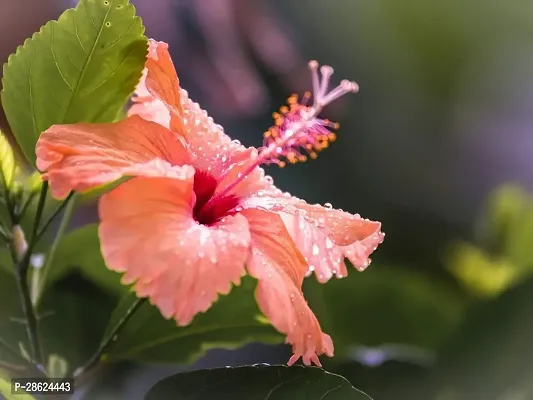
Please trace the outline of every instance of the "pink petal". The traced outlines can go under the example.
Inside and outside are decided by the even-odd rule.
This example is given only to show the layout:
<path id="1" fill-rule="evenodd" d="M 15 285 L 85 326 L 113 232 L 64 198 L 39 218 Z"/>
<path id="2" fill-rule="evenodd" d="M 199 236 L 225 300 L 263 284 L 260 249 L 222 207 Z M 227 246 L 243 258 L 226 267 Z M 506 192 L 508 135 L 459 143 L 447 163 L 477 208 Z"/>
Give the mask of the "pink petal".
<path id="1" fill-rule="evenodd" d="M 243 200 L 243 208 L 260 208 L 279 213 L 296 245 L 307 261 L 311 270 L 315 271 L 317 278 L 320 282 L 327 282 L 335 273 L 339 278 L 348 275 L 343 259 L 347 257 L 358 270 L 363 271 L 371 262 L 369 257 L 379 244 L 383 243 L 384 235 L 380 230 L 381 223 L 361 218 L 358 214 L 354 215 L 343 211 L 317 205 L 311 205 L 271 186 L 270 188 L 259 192 L 256 195 Z"/>
<path id="2" fill-rule="evenodd" d="M 215 123 L 199 105 L 188 98 L 188 93 L 179 87 L 179 81 L 168 50 L 168 44 L 150 40 L 150 49 L 146 65 L 146 79 L 141 81 L 137 89 L 137 101 L 146 102 L 144 107 L 135 104 L 130 112 L 137 113 L 148 119 L 160 122 L 169 127 L 177 134 L 183 136 L 188 145 L 195 168 L 208 172 L 218 180 L 230 181 L 237 174 L 244 171 L 254 160 L 258 152 L 253 148 L 246 148 L 236 141 L 232 141 L 230 137 L 224 133 L 223 128 Z M 259 171 L 255 172 L 233 192 L 238 195 L 239 190 L 247 191 L 248 183 L 255 183 L 258 178 Z M 167 108 L 167 114 L 162 111 L 162 104 Z M 223 189 L 225 183 L 218 186 Z M 151 98 L 147 96 L 147 92 L 151 94 Z M 227 173 L 232 178 L 226 178 Z M 170 124 L 166 119 L 168 115 Z"/>
<path id="3" fill-rule="evenodd" d="M 47 172 L 44 178 L 49 180 L 52 193 L 56 198 L 65 198 L 71 190 L 84 191 L 114 181 L 125 175 L 157 175 L 161 170 L 165 173 L 170 168 L 170 164 L 178 166 L 172 168 L 176 176 L 190 174 L 191 167 L 178 167 L 191 161 L 182 143 L 167 129 L 155 123 L 147 121 L 137 116 L 133 116 L 118 122 L 107 124 L 92 124 L 54 125 L 41 135 L 36 145 L 37 168 Z"/>
<path id="4" fill-rule="evenodd" d="M 294 356 L 289 360 L 289 366 L 301 357 L 306 365 L 313 363 L 320 366 L 318 355 L 325 354 L 329 356 L 333 356 L 333 344 L 329 335 L 323 333 L 318 321 L 305 300 L 302 292 L 301 287 L 307 268 L 307 264 L 291 239 L 280 217 L 276 214 L 260 210 L 248 209 L 242 213 L 248 220 L 252 238 L 252 253 L 247 267 L 249 274 L 259 280 L 256 295 L 260 308 L 278 330 L 286 335 L 286 341 L 292 344 Z"/>
<path id="5" fill-rule="evenodd" d="M 246 218 L 238 214 L 232 217 L 227 217 L 218 223 L 209 227 L 198 224 L 192 217 L 192 209 L 194 204 L 193 179 L 181 180 L 166 178 L 151 178 L 137 177 L 126 182 L 101 198 L 99 209 L 101 222 L 99 230 L 102 253 L 108 267 L 112 270 L 124 273 L 123 283 L 135 283 L 134 288 L 139 296 L 148 297 L 166 318 L 174 318 L 180 326 L 189 324 L 197 313 L 207 311 L 220 294 L 229 294 L 233 284 L 238 284 L 245 273 L 245 263 L 249 255 L 250 233 Z"/>
<path id="6" fill-rule="evenodd" d="M 327 236 L 324 230 L 318 228 L 313 224 L 301 218 L 285 213 L 279 213 L 282 218 L 289 233 L 293 239 L 297 247 L 304 256 L 309 266 L 309 271 L 314 272 L 319 282 L 324 283 L 331 279 L 335 274 L 337 278 L 347 277 L 348 272 L 344 261 L 345 257 L 349 259 L 353 266 L 360 271 L 364 270 L 369 266 L 371 261 L 369 256 L 383 240 L 383 234 L 378 232 L 361 241 L 357 241 L 350 245 L 346 246 L 338 246 Z"/>
<path id="7" fill-rule="evenodd" d="M 170 113 L 164 103 L 152 96 L 148 91 L 146 87 L 146 76 L 149 71 L 145 68 L 141 79 L 132 98 L 133 104 L 128 111 L 128 116 L 134 115 L 138 115 L 144 119 L 155 122 L 167 128 L 170 126 Z"/>

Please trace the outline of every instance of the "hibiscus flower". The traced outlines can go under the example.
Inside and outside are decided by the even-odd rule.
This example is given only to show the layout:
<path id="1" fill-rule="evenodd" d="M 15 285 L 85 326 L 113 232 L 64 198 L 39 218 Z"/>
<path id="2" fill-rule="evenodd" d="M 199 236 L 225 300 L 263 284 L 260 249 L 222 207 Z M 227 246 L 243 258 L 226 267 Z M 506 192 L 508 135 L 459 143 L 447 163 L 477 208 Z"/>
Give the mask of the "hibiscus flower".
<path id="1" fill-rule="evenodd" d="M 277 189 L 259 165 L 303 161 L 305 152 L 313 157 L 333 140 L 335 124 L 316 117 L 325 105 L 346 93 L 358 90 L 354 82 L 345 81 L 328 93 L 328 82 L 333 70 L 323 65 L 319 78 L 317 62 L 310 62 L 315 99 L 311 106 L 306 105 L 309 95 L 299 104 L 294 96 L 275 118 L 275 125 L 265 133 L 264 148 L 248 148 L 231 139 L 181 88 L 166 43 L 151 41 L 144 74 L 133 99 L 135 103 L 126 119 L 110 124 L 78 124 L 53 126 L 41 135 L 36 146 L 37 166 L 49 182 L 52 194 L 58 199 L 65 198 L 71 190 L 82 192 L 124 177 L 132 178 L 102 196 L 99 205 L 101 251 L 109 269 L 123 273 L 123 283 L 133 285 L 138 297 L 147 297 L 166 318 L 174 318 L 178 325 L 188 325 L 197 313 L 207 311 L 220 294 L 228 294 L 246 273 L 258 280 L 256 297 L 261 310 L 292 346 L 294 354 L 289 361 L 289 366 L 302 357 L 305 364 L 320 364 L 318 355 L 334 355 L 331 337 L 324 333 L 303 296 L 302 283 L 305 276 L 314 269 L 319 281 L 325 282 L 335 274 L 339 277 L 346 276 L 345 257 L 359 270 L 366 268 L 370 261 L 368 257 L 383 240 L 380 224 L 327 206 L 311 205 Z"/>

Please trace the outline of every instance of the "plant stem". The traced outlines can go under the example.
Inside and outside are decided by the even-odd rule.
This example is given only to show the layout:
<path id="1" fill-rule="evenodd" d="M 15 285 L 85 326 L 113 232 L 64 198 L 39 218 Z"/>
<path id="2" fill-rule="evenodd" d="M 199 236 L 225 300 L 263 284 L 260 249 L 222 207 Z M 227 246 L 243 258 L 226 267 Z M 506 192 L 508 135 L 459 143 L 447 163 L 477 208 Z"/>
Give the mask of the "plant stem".
<path id="1" fill-rule="evenodd" d="M 16 274 L 17 285 L 23 314 L 26 321 L 26 325 L 32 357 L 36 361 L 38 368 L 42 368 L 43 355 L 39 339 L 38 325 L 33 304 L 31 301 L 29 283 L 28 285 L 27 274 L 33 249 L 36 244 L 37 232 L 42 216 L 46 200 L 48 189 L 48 182 L 44 182 L 41 191 L 34 222 L 30 241 L 22 259 L 17 263 Z"/>
<path id="2" fill-rule="evenodd" d="M 37 193 L 38 192 L 34 191 L 28 195 L 28 197 L 23 204 L 17 216 L 18 220 L 22 220 L 27 210 L 33 199 Z"/>
<path id="3" fill-rule="evenodd" d="M 76 192 L 70 192 L 70 193 L 67 197 L 59 206 L 56 210 L 44 225 L 38 232 L 37 235 L 38 240 L 43 236 L 46 231 L 53 221 L 70 202 L 75 193 Z M 67 214 L 67 211 L 64 213 Z"/>
<path id="4" fill-rule="evenodd" d="M 43 373 L 40 369 L 36 368 L 36 366 L 30 361 L 23 357 L 20 353 L 9 346 L 4 340 L 0 338 L 0 345 L 8 351 L 9 353 L 17 358 L 25 364 L 27 364 L 30 369 L 31 370 L 39 375 Z"/>
<path id="5" fill-rule="evenodd" d="M 100 359 L 105 352 L 116 338 L 119 333 L 136 311 L 146 300 L 146 298 L 136 298 L 132 305 L 128 309 L 124 315 L 117 323 L 109 334 L 101 343 L 97 350 L 85 364 L 74 372 L 74 376 L 75 378 L 79 377 L 89 370 L 98 363 Z"/>
<path id="6" fill-rule="evenodd" d="M 38 239 L 50 224 L 53 218 L 65 207 L 65 210 L 59 227 L 51 247 L 46 256 L 44 265 L 43 265 L 34 300 L 34 304 L 37 304 L 43 292 L 47 276 L 52 266 L 54 258 L 61 240 L 68 227 L 71 218 L 74 210 L 75 200 L 74 192 L 71 192 L 69 195 L 58 208 L 54 214 L 45 225 L 42 230 L 37 235 Z"/>

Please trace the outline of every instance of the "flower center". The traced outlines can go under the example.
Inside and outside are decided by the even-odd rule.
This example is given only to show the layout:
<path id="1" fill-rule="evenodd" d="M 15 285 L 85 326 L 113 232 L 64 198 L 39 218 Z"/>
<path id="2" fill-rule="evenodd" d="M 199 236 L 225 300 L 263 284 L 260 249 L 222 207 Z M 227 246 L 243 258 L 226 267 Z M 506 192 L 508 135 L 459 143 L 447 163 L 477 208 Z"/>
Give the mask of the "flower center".
<path id="1" fill-rule="evenodd" d="M 201 207 L 201 212 L 209 213 L 219 203 L 225 204 L 217 207 L 226 211 L 230 211 L 227 198 L 232 189 L 241 182 L 261 164 L 276 164 L 283 168 L 286 164 L 286 160 L 290 163 L 302 162 L 307 160 L 306 152 L 312 160 L 317 157 L 317 153 L 326 148 L 336 139 L 336 135 L 331 131 L 338 129 L 338 124 L 317 117 L 323 108 L 330 103 L 348 93 L 354 93 L 358 91 L 358 86 L 354 81 L 342 80 L 340 84 L 332 90 L 328 91 L 329 82 L 334 70 L 329 66 L 322 66 L 320 70 L 321 78 L 318 73 L 319 67 L 317 61 L 309 61 L 309 67 L 312 76 L 313 90 L 313 105 L 307 105 L 312 93 L 306 93 L 299 104 L 297 95 L 291 96 L 288 100 L 288 105 L 281 108 L 279 113 L 273 113 L 275 125 L 265 132 L 263 146 L 260 150 L 258 156 L 236 179 L 220 190 L 217 196 L 212 196 L 216 187 L 216 182 L 211 184 L 213 188 L 209 193 L 210 198 L 205 205 Z M 237 199 L 232 199 L 231 204 L 237 205 Z"/>
<path id="2" fill-rule="evenodd" d="M 224 217 L 230 215 L 232 210 L 238 205 L 239 199 L 233 195 L 221 196 L 213 197 L 218 184 L 216 179 L 209 173 L 202 171 L 196 171 L 194 178 L 194 184 L 193 189 L 196 196 L 196 202 L 193 211 L 193 218 L 202 225 L 211 225 L 217 222 Z"/>

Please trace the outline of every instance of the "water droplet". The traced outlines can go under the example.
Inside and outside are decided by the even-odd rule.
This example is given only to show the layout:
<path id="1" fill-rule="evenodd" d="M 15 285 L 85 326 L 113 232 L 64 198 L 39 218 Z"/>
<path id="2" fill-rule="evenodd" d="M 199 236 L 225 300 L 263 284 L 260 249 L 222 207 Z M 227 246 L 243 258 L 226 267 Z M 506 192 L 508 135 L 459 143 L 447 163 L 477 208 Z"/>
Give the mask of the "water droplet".
<path id="1" fill-rule="evenodd" d="M 228 161 L 227 160 L 227 156 L 225 155 L 223 156 L 222 157 L 221 161 L 224 162 Z"/>
<path id="2" fill-rule="evenodd" d="M 273 184 L 273 178 L 270 176 L 268 175 L 264 177 L 265 181 L 270 184 Z"/>
<path id="3" fill-rule="evenodd" d="M 235 139 L 236 140 L 232 140 L 232 143 L 235 145 L 240 146 L 241 144 L 241 142 L 240 141 Z"/>
<path id="4" fill-rule="evenodd" d="M 312 253 L 315 257 L 316 256 L 319 254 L 320 250 L 318 245 L 317 244 L 313 244 L 312 249 Z"/>
<path id="5" fill-rule="evenodd" d="M 332 209 L 333 207 L 331 203 L 326 203 L 325 202 L 324 207 L 328 209 Z"/>

